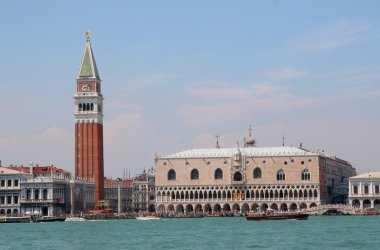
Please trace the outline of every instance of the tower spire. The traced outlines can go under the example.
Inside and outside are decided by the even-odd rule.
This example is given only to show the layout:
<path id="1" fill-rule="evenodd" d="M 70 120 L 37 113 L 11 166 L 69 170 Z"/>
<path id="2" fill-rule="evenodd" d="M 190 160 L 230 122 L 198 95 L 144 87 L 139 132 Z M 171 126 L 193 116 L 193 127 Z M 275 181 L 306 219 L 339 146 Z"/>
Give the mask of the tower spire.
<path id="1" fill-rule="evenodd" d="M 88 31 L 90 30 L 86 31 L 86 41 L 90 41 L 90 31 Z"/>
<path id="2" fill-rule="evenodd" d="M 85 48 L 81 63 L 80 68 L 78 75 L 78 78 L 95 78 L 99 80 L 100 80 L 99 76 L 98 71 L 93 53 L 90 41 L 90 32 L 86 30 L 86 41 Z"/>

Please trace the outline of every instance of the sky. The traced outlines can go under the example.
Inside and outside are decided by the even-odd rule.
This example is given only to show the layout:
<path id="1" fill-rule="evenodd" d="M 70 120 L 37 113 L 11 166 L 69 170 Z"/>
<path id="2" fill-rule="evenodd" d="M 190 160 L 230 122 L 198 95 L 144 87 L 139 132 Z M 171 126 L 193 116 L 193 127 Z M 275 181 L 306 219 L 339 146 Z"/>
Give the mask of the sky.
<path id="1" fill-rule="evenodd" d="M 109 177 L 122 177 L 124 168 L 130 170 L 132 176 L 154 166 L 154 155 L 165 155 L 188 149 L 214 147 L 217 134 L 222 147 L 234 147 L 237 140 L 242 144 L 251 123 L 258 148 L 280 146 L 284 135 L 286 146 L 302 146 L 311 151 L 319 149 L 348 161 L 361 173 L 369 171 L 380 171 L 379 157 L 380 127 L 380 1 L 324 1 L 254 1 L 193 0 L 189 1 L 150 0 L 128 1 L 10 1 L 0 0 L 0 159 L 3 166 L 27 164 L 51 165 L 74 171 L 74 96 L 77 76 L 85 44 L 85 31 L 90 30 L 92 47 L 101 79 L 104 99 L 104 141 L 105 175 Z"/>

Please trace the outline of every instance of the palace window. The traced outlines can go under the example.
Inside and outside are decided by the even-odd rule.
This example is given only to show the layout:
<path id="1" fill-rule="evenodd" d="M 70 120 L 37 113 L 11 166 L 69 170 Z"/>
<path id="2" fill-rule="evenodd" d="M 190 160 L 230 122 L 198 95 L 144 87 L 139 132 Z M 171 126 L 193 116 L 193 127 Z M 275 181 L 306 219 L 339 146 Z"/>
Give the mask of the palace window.
<path id="1" fill-rule="evenodd" d="M 199 171 L 197 169 L 193 169 L 191 172 L 191 180 L 194 180 L 197 179 L 195 180 L 199 179 Z"/>
<path id="2" fill-rule="evenodd" d="M 354 194 L 358 194 L 358 186 L 353 186 L 353 192 Z"/>
<path id="3" fill-rule="evenodd" d="M 31 199 L 31 191 L 32 190 L 28 189 L 26 191 L 26 199 L 29 199 L 27 200 Z"/>
<path id="4" fill-rule="evenodd" d="M 364 187 L 364 194 L 369 194 L 369 187 L 370 186 L 366 185 Z"/>
<path id="5" fill-rule="evenodd" d="M 277 176 L 277 180 L 285 180 L 286 178 L 285 172 L 283 170 L 279 170 L 277 173 L 276 178 Z"/>
<path id="6" fill-rule="evenodd" d="M 49 190 L 45 189 L 43 191 L 43 199 L 46 200 L 48 199 L 48 191 Z"/>
<path id="7" fill-rule="evenodd" d="M 7 186 L 10 187 L 12 186 L 12 180 L 8 180 L 7 182 Z"/>
<path id="8" fill-rule="evenodd" d="M 223 172 L 219 167 L 217 170 L 216 168 L 214 175 L 214 179 L 223 179 Z"/>
<path id="9" fill-rule="evenodd" d="M 380 192 L 379 193 L 380 189 L 379 191 L 379 185 L 375 185 L 375 194 L 379 194 Z"/>
<path id="10" fill-rule="evenodd" d="M 14 185 L 16 188 L 19 184 L 19 180 L 15 179 L 17 180 L 14 180 Z"/>
<path id="11" fill-rule="evenodd" d="M 242 181 L 242 174 L 240 172 L 236 172 L 234 175 L 234 181 Z"/>
<path id="12" fill-rule="evenodd" d="M 258 167 L 254 169 L 253 173 L 253 177 L 254 179 L 258 179 L 262 178 L 262 173 L 260 168 Z"/>
<path id="13" fill-rule="evenodd" d="M 5 185 L 5 180 L 1 180 L 1 187 L 4 187 Z"/>
<path id="14" fill-rule="evenodd" d="M 172 168 L 170 171 L 169 169 L 168 176 L 168 180 L 175 180 L 176 178 L 176 173 Z"/>
<path id="15" fill-rule="evenodd" d="M 309 170 L 305 169 L 304 169 L 301 174 L 301 179 L 304 180 L 310 180 L 310 174 Z"/>

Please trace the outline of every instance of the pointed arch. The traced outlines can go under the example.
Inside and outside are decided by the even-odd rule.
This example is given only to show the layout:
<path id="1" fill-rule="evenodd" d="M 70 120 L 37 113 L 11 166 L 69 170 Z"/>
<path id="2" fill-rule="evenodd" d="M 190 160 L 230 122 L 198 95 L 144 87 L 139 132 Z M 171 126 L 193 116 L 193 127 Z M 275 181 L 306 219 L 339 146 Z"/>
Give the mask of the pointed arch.
<path id="1" fill-rule="evenodd" d="M 277 180 L 286 180 L 286 175 L 284 171 L 284 170 L 281 169 L 277 171 L 277 176 L 276 174 Z"/>
<path id="2" fill-rule="evenodd" d="M 301 180 L 310 180 L 310 173 L 308 169 L 304 169 L 301 173 Z"/>
<path id="3" fill-rule="evenodd" d="M 191 172 L 191 176 L 190 174 L 191 180 L 198 180 L 199 178 L 199 171 L 197 169 L 193 169 Z"/>
<path id="4" fill-rule="evenodd" d="M 170 169 L 168 172 L 167 177 L 168 180 L 176 180 L 176 173 L 174 169 Z"/>
<path id="5" fill-rule="evenodd" d="M 235 181 L 242 181 L 242 175 L 240 171 L 236 171 L 238 172 L 235 172 L 233 179 Z"/>
<path id="6" fill-rule="evenodd" d="M 253 178 L 256 179 L 261 179 L 262 177 L 262 172 L 260 168 L 258 167 L 256 167 L 253 172 Z"/>
<path id="7" fill-rule="evenodd" d="M 214 173 L 214 179 L 223 179 L 223 171 L 219 168 L 217 168 Z"/>

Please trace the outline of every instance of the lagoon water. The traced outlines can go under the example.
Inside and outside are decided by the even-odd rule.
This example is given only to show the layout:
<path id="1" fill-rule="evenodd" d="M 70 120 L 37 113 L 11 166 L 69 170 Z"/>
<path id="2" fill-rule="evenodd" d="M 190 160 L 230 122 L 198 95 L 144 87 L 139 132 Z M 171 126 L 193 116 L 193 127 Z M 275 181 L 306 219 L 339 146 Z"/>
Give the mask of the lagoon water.
<path id="1" fill-rule="evenodd" d="M 248 221 L 241 217 L 226 218 L 164 219 L 147 221 L 131 220 L 119 220 L 76 222 L 31 223 L 23 224 L 0 224 L 0 249 L 149 249 L 380 249 L 380 216 L 320 216 L 318 217 L 310 217 L 305 221 L 288 220 L 284 221 Z"/>

